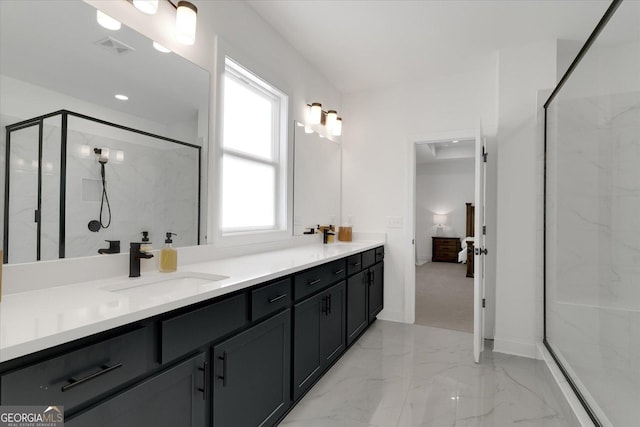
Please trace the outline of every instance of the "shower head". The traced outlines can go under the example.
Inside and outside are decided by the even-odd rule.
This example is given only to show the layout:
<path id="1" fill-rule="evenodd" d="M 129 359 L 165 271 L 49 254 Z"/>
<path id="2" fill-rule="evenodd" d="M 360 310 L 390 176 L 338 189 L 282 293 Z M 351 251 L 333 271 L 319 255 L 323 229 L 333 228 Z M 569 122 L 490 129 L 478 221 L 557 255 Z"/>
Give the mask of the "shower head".
<path id="1" fill-rule="evenodd" d="M 105 148 L 94 148 L 94 153 L 98 155 L 98 159 L 99 163 L 103 164 L 103 165 L 107 163 L 109 158 L 109 150 Z"/>

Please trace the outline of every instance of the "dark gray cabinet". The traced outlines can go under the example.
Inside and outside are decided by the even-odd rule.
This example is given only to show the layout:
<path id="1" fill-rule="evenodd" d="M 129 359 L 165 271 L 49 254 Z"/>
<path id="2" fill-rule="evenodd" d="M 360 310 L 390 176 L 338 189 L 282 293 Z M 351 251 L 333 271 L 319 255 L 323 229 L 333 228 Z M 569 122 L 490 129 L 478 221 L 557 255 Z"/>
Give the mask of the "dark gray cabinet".
<path id="1" fill-rule="evenodd" d="M 297 400 L 317 379 L 346 348 L 344 330 L 345 332 L 345 309 L 346 289 L 345 282 L 343 281 L 318 294 L 299 303 L 294 306 L 293 377 L 293 401 Z"/>
<path id="2" fill-rule="evenodd" d="M 348 278 L 347 283 L 347 333 L 346 335 L 347 345 L 350 345 L 368 325 L 368 309 L 367 302 L 368 280 L 368 271 L 364 270 Z"/>
<path id="3" fill-rule="evenodd" d="M 150 378 L 120 394 L 113 397 L 70 420 L 65 420 L 65 427 L 138 427 L 143 426 L 166 427 L 204 427 L 206 423 L 207 399 L 206 401 L 208 369 L 205 364 L 206 358 L 204 352 L 193 357 Z"/>
<path id="4" fill-rule="evenodd" d="M 379 312 L 383 309 L 383 276 L 384 272 L 382 263 L 378 263 L 369 268 L 369 278 L 368 317 L 368 322 L 371 323 Z"/>
<path id="5" fill-rule="evenodd" d="M 272 425 L 286 412 L 290 405 L 290 352 L 291 309 L 287 310 L 213 347 L 212 353 L 214 370 L 213 375 L 213 426 L 264 426 Z"/>

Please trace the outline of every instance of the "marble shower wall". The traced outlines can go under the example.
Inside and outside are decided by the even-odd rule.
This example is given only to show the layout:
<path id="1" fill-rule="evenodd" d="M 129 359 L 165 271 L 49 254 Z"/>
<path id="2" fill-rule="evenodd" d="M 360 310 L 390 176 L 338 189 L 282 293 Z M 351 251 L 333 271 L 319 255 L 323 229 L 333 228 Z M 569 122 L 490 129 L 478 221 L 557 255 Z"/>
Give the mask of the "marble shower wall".
<path id="1" fill-rule="evenodd" d="M 104 240 L 121 240 L 121 252 L 127 252 L 129 242 L 141 240 L 141 230 L 149 231 L 154 248 L 162 247 L 166 231 L 178 233 L 174 240 L 174 246 L 197 245 L 198 197 L 198 150 L 107 126 L 93 123 L 74 117 L 69 117 L 66 184 L 66 257 L 75 257 L 97 255 L 97 249 L 109 246 Z M 9 263 L 35 261 L 36 226 L 33 220 L 33 212 L 37 205 L 37 144 L 38 126 L 12 133 L 12 165 Z M 60 151 L 60 117 L 46 120 L 43 132 L 43 151 L 41 260 L 58 259 L 59 225 Z M 110 227 L 92 233 L 87 226 L 90 220 L 99 219 L 102 189 L 100 168 L 94 148 L 105 148 L 109 150 L 109 162 L 105 165 L 106 187 L 112 214 Z M 103 208 L 104 223 L 108 222 L 106 203 Z"/>
<path id="2" fill-rule="evenodd" d="M 606 425 L 637 425 L 640 415 L 640 273 L 640 43 L 627 41 L 621 44 L 596 45 L 587 55 L 547 111 L 547 164 L 546 337 L 602 423 Z"/>

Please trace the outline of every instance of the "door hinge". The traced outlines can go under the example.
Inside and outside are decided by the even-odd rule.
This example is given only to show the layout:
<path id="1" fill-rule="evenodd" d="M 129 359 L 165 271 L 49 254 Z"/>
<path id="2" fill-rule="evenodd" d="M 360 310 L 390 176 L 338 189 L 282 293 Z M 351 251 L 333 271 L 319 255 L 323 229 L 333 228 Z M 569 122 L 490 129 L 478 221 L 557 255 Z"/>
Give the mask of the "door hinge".
<path id="1" fill-rule="evenodd" d="M 412 245 L 416 244 L 415 243 L 415 239 L 412 239 Z"/>
<path id="2" fill-rule="evenodd" d="M 40 217 L 39 210 L 35 210 L 34 213 L 34 221 L 35 223 L 39 223 L 40 221 Z"/>
<path id="3" fill-rule="evenodd" d="M 483 158 L 483 162 L 486 163 L 487 161 L 488 154 L 485 147 L 483 145 L 483 150 L 482 154 Z"/>
<path id="4" fill-rule="evenodd" d="M 486 225 L 483 225 L 482 228 L 482 234 L 485 235 L 486 235 Z"/>
<path id="5" fill-rule="evenodd" d="M 474 254 L 477 255 L 483 255 L 481 254 L 487 255 L 488 251 L 486 248 L 474 248 Z"/>
<path id="6" fill-rule="evenodd" d="M 484 297 L 482 300 L 482 308 L 485 308 L 486 306 L 486 300 Z"/>

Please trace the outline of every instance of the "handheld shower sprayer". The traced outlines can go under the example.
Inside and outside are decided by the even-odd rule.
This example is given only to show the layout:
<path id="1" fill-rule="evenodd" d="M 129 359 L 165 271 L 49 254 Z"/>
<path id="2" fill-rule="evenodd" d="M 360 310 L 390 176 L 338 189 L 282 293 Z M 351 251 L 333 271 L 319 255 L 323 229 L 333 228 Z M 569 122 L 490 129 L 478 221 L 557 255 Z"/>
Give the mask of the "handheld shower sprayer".
<path id="1" fill-rule="evenodd" d="M 93 220 L 89 222 L 88 227 L 90 231 L 95 232 L 99 231 L 102 228 L 108 228 L 111 223 L 111 210 L 106 188 L 106 180 L 105 165 L 107 164 L 109 156 L 109 150 L 105 148 L 94 148 L 94 152 L 98 157 L 98 161 L 100 164 L 101 169 L 102 191 L 99 220 Z M 108 216 L 108 222 L 103 221 L 103 209 L 106 201 Z"/>

